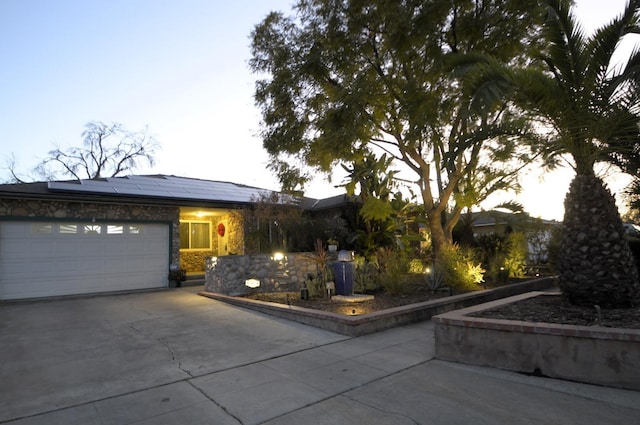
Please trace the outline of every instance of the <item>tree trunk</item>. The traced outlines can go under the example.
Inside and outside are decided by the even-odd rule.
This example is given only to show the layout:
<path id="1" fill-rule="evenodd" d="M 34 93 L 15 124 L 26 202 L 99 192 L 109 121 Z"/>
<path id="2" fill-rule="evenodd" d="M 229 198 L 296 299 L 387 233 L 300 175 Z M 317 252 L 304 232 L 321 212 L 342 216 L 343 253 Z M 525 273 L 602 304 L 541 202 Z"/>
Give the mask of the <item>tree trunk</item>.
<path id="1" fill-rule="evenodd" d="M 434 259 L 437 260 L 442 249 L 450 244 L 449 240 L 444 230 L 440 214 L 427 214 L 427 218 L 429 229 L 431 235 L 431 239 Z"/>
<path id="2" fill-rule="evenodd" d="M 626 238 L 623 225 L 613 197 L 600 178 L 592 174 L 577 174 L 572 182 L 565 200 L 565 211 L 560 252 L 558 262 L 559 284 L 565 299 L 574 304 L 607 307 L 627 307 L 640 304 L 640 286 L 637 269 Z"/>

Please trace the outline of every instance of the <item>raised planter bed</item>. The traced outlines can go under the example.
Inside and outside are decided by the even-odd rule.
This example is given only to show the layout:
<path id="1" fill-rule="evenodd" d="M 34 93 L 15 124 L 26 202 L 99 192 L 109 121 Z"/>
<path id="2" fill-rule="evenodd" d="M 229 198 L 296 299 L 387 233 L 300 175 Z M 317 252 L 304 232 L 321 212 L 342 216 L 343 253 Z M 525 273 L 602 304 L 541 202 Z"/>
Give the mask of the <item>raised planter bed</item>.
<path id="1" fill-rule="evenodd" d="M 272 315 L 350 336 L 360 336 L 407 324 L 428 320 L 434 315 L 522 293 L 550 288 L 553 284 L 553 278 L 542 278 L 492 289 L 478 291 L 389 309 L 356 316 L 350 316 L 299 307 L 254 300 L 209 292 L 199 292 L 200 295 L 238 306 L 255 310 Z"/>
<path id="2" fill-rule="evenodd" d="M 588 383 L 634 390 L 640 390 L 640 330 L 611 328 L 596 326 L 579 326 L 474 317 L 468 315 L 531 297 L 550 294 L 542 292 L 532 292 L 449 312 L 433 317 L 435 325 L 435 356 L 439 359 L 534 374 Z"/>

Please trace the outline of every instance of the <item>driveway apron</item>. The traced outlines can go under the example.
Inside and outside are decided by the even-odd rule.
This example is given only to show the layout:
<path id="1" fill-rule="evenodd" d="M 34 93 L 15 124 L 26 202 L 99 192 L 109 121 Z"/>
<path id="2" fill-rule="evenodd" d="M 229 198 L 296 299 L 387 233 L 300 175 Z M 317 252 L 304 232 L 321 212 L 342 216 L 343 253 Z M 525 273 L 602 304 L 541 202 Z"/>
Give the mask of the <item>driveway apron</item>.
<path id="1" fill-rule="evenodd" d="M 198 425 L 411 424 L 579 424 L 640 424 L 640 393 L 531 376 L 434 360 L 433 323 L 425 322 L 353 338 L 227 305 L 195 294 L 199 288 L 182 288 L 165 291 L 0 304 L 0 424 L 25 425 L 124 425 L 131 424 Z"/>

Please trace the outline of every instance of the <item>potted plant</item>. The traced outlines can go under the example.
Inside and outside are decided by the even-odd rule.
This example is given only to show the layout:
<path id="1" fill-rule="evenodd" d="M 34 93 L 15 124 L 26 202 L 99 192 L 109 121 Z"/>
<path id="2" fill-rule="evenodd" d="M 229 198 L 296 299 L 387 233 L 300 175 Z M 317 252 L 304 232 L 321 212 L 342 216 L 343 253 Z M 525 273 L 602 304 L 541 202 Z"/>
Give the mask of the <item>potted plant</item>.
<path id="1" fill-rule="evenodd" d="M 172 264 L 169 269 L 168 278 L 170 287 L 181 287 L 182 283 L 186 280 L 186 270 L 180 268 L 176 264 Z"/>

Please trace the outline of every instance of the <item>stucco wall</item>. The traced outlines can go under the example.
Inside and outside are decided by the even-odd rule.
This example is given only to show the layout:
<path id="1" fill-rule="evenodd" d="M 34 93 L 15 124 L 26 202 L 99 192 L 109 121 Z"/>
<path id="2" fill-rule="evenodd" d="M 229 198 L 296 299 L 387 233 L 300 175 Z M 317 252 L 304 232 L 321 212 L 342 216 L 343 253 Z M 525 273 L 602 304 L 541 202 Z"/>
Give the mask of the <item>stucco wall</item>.
<path id="1" fill-rule="evenodd" d="M 172 244 L 171 263 L 179 263 L 179 207 L 111 204 L 33 200 L 22 200 L 0 199 L 0 219 L 37 220 L 45 219 L 94 221 L 98 223 L 103 222 L 125 221 L 146 222 L 170 222 L 172 226 Z"/>
<path id="2" fill-rule="evenodd" d="M 435 356 L 439 359 L 528 373 L 539 373 L 545 376 L 640 391 L 640 330 L 612 328 L 596 326 L 581 326 L 473 317 L 473 313 L 535 296 L 548 295 L 540 292 L 532 292 L 443 314 L 433 318 L 435 326 Z"/>

